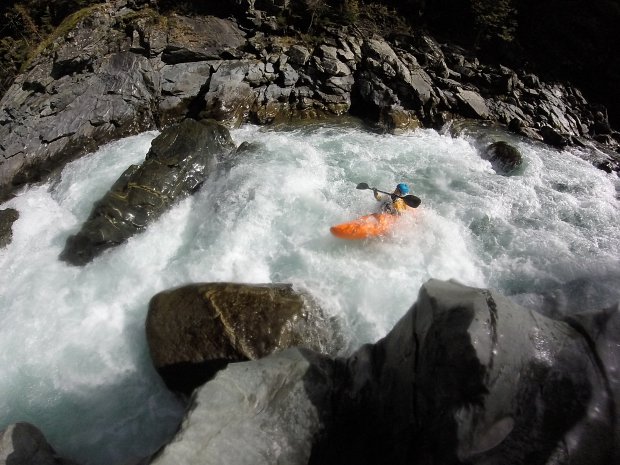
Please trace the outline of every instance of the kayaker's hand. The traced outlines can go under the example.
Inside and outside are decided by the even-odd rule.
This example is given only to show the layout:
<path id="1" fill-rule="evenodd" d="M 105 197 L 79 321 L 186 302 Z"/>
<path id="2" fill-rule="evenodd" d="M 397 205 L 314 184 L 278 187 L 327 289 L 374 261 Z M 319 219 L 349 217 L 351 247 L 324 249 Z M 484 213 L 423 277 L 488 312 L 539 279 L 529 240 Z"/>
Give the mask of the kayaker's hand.
<path id="1" fill-rule="evenodd" d="M 379 200 L 380 198 L 379 194 L 376 188 L 373 188 L 373 192 L 375 199 Z"/>

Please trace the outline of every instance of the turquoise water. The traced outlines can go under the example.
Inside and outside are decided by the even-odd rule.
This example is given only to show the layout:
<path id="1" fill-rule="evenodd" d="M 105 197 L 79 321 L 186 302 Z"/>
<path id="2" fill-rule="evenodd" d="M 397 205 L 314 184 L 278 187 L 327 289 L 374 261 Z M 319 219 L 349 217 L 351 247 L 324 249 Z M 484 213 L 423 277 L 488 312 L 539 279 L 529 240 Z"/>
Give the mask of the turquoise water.
<path id="1" fill-rule="evenodd" d="M 77 231 L 93 205 L 128 165 L 142 161 L 156 133 L 146 133 L 119 141 L 67 166 L 59 178 L 45 185 L 29 187 L 3 206 L 20 210 L 12 244 L 0 251 L 0 319 L 0 427 L 16 421 L 29 421 L 41 428 L 58 452 L 87 465 L 119 464 L 149 454 L 176 430 L 183 407 L 164 387 L 151 366 L 144 336 L 144 321 L 150 297 L 161 290 L 189 282 L 230 281 L 251 283 L 288 282 L 311 292 L 327 312 L 341 319 L 352 348 L 383 336 L 415 301 L 419 288 L 429 278 L 454 279 L 468 285 L 490 287 L 535 305 L 542 295 L 555 295 L 557 308 L 565 312 L 598 307 L 620 300 L 616 284 L 620 275 L 620 211 L 617 200 L 619 179 L 596 169 L 576 156 L 514 139 L 526 161 L 517 176 L 500 176 L 478 154 L 478 144 L 473 137 L 453 137 L 427 129 L 396 136 L 375 134 L 354 126 L 316 126 L 276 129 L 247 126 L 231 132 L 236 143 L 253 142 L 256 148 L 214 173 L 197 194 L 179 203 L 146 231 L 80 269 L 57 260 L 67 237 Z M 344 241 L 330 236 L 328 227 L 378 209 L 371 192 L 354 189 L 360 181 L 389 191 L 399 182 L 408 182 L 423 202 L 388 238 L 356 242 Z"/>

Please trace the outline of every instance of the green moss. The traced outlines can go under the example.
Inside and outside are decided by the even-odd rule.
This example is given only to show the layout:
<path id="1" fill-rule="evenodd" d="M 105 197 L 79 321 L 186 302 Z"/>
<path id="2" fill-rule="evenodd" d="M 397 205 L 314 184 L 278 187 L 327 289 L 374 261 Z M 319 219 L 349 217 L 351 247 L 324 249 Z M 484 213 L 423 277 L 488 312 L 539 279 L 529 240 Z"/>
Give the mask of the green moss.
<path id="1" fill-rule="evenodd" d="M 131 26 L 136 22 L 142 20 L 146 20 L 149 24 L 153 25 L 157 25 L 161 27 L 166 27 L 168 23 L 168 17 L 167 17 L 152 9 L 147 7 L 142 9 L 138 11 L 132 12 L 123 16 L 119 21 L 119 27 L 124 28 Z"/>
<path id="2" fill-rule="evenodd" d="M 21 65 L 19 72 L 22 73 L 29 68 L 34 58 L 45 52 L 59 37 L 64 37 L 78 25 L 82 20 L 91 15 L 96 11 L 102 9 L 104 5 L 98 4 L 81 9 L 70 15 L 61 22 L 61 24 L 48 35 L 34 48 L 29 51 L 27 59 Z"/>

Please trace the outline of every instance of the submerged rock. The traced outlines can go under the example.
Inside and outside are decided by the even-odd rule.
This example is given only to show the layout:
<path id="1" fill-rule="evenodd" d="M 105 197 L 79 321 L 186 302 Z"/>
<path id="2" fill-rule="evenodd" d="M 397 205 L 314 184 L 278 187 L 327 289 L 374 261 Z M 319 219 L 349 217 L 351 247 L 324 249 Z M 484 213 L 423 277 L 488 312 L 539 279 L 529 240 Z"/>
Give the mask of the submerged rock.
<path id="1" fill-rule="evenodd" d="M 290 285 L 282 284 L 258 285 L 227 283 L 206 283 L 190 285 L 157 294 L 150 302 L 146 323 L 147 340 L 155 367 L 171 390 L 188 394 L 196 387 L 202 384 L 228 363 L 257 359 L 288 347 L 301 346 L 323 353 L 334 354 L 338 348 L 338 334 L 333 321 L 324 316 L 318 306 L 308 294 L 296 292 Z"/>
<path id="2" fill-rule="evenodd" d="M 91 214 L 77 234 L 68 238 L 60 258 L 74 265 L 84 265 L 105 250 L 122 243 L 137 232 L 144 230 L 149 223 L 158 217 L 174 203 L 196 191 L 204 182 L 217 163 L 218 159 L 235 148 L 227 129 L 214 122 L 204 121 L 200 122 L 188 119 L 177 125 L 167 129 L 154 139 L 142 165 L 133 165 L 126 170 L 103 198 L 96 202 Z"/>
<path id="3" fill-rule="evenodd" d="M 504 141 L 498 141 L 490 144 L 482 150 L 482 154 L 483 158 L 490 161 L 494 169 L 499 173 L 507 175 L 511 174 L 521 166 L 523 162 L 522 156 L 518 149 Z"/>

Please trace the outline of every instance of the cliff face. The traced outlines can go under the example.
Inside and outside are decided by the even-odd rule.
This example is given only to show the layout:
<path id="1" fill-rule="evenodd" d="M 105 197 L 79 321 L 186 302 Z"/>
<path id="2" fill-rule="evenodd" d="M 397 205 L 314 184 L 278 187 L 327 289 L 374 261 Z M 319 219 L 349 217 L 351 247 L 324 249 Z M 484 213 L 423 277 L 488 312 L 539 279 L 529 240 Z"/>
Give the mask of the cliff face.
<path id="1" fill-rule="evenodd" d="M 612 131 L 603 112 L 589 104 L 578 89 L 567 85 L 542 82 L 535 74 L 502 66 L 484 64 L 465 50 L 449 45 L 442 45 L 424 33 L 402 34 L 387 38 L 356 27 L 332 27 L 320 29 L 321 35 L 306 36 L 250 5 L 241 21 L 208 16 L 163 16 L 147 6 L 134 6 L 125 0 L 90 7 L 58 30 L 49 46 L 34 58 L 0 101 L 0 194 L 5 197 L 21 184 L 39 180 L 66 161 L 94 149 L 109 141 L 152 128 L 163 128 L 187 117 L 215 119 L 231 127 L 248 121 L 261 124 L 352 113 L 394 131 L 420 126 L 439 126 L 454 118 L 473 118 L 506 125 L 514 131 L 561 147 L 572 144 L 583 144 L 592 136 L 608 148 L 617 148 L 620 135 Z M 603 159 L 606 169 L 618 169 L 614 158 Z"/>

